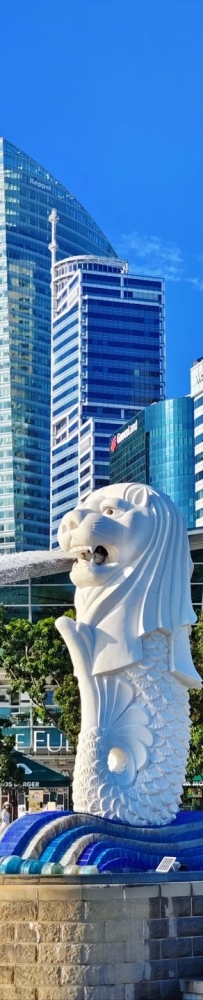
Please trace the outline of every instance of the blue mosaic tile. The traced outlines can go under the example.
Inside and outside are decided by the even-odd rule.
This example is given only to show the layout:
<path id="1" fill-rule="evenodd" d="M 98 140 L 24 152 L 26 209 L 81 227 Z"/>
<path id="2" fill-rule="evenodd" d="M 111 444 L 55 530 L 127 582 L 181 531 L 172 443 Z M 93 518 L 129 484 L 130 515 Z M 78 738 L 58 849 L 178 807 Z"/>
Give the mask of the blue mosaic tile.
<path id="1" fill-rule="evenodd" d="M 61 863 L 64 854 L 74 844 L 77 839 L 81 840 L 81 851 L 77 863 L 81 872 L 95 865 L 99 872 L 147 872 L 154 871 L 164 855 L 174 855 L 182 866 L 190 871 L 203 872 L 203 813 L 198 812 L 190 813 L 182 811 L 176 819 L 168 827 L 130 827 L 116 821 L 103 820 L 99 817 L 81 814 L 63 813 L 54 810 L 49 813 L 29 814 L 14 822 L 4 835 L 0 843 L 0 874 L 43 874 L 57 875 L 63 874 L 64 869 Z M 60 820 L 60 831 L 53 830 L 53 837 L 40 852 L 40 830 L 55 819 Z M 29 845 L 35 835 L 39 838 L 35 849 L 39 851 L 39 857 L 37 861 L 30 858 L 25 859 L 21 858 L 25 850 L 29 853 Z M 94 835 L 94 840 L 83 849 L 82 842 L 87 835 Z M 62 829 L 65 818 L 66 828 Z"/>

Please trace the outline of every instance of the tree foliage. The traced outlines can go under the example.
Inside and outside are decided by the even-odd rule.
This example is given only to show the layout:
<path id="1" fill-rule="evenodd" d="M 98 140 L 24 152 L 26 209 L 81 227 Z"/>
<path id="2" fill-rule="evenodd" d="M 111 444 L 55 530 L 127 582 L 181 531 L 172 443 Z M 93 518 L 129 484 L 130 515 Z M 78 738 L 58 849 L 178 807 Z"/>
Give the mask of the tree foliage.
<path id="1" fill-rule="evenodd" d="M 197 774 L 203 774 L 203 687 L 199 690 L 192 690 L 190 694 L 191 728 L 190 752 L 187 769 L 187 775 L 190 780 Z M 203 681 L 203 614 L 201 611 L 196 625 L 192 628 L 191 645 L 191 650 L 193 661 L 200 676 Z"/>
<path id="2" fill-rule="evenodd" d="M 45 723 L 50 722 L 63 730 L 75 752 L 80 726 L 80 700 L 77 682 L 73 675 L 73 669 L 68 650 L 56 629 L 54 616 L 39 621 L 35 624 L 22 619 L 14 618 L 11 622 L 6 623 L 4 610 L 1 606 L 0 621 L 0 666 L 3 665 L 8 678 L 8 685 L 11 692 L 27 692 L 40 717 Z M 53 708 L 48 708 L 47 701 L 47 686 L 53 689 L 54 695 Z M 74 610 L 67 611 L 69 617 L 75 617 Z"/>
<path id="3" fill-rule="evenodd" d="M 9 719 L 0 718 L 0 785 L 5 786 L 12 786 L 12 788 L 16 788 L 21 787 L 24 779 L 24 771 L 22 767 L 18 766 L 15 759 L 12 754 L 15 747 L 15 736 L 7 735 L 3 731 L 11 725 L 11 720 Z"/>

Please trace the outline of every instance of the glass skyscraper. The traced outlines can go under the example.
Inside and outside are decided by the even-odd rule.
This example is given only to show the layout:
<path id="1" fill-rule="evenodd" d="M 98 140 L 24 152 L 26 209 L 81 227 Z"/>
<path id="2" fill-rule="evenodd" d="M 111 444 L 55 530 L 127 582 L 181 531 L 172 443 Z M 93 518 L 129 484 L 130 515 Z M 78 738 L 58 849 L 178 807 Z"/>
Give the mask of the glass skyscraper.
<path id="1" fill-rule="evenodd" d="M 58 525 L 65 511 L 74 507 L 80 497 L 85 497 L 91 489 L 96 489 L 109 482 L 109 438 L 118 424 L 131 419 L 136 409 L 164 397 L 165 383 L 164 286 L 160 279 L 134 277 L 128 273 L 128 265 L 122 261 L 82 256 L 56 263 L 53 270 L 52 389 L 52 474 L 51 497 L 51 545 L 56 546 Z"/>
<path id="2" fill-rule="evenodd" d="M 191 383 L 191 394 L 194 404 L 194 455 L 195 477 L 195 515 L 196 527 L 199 528 L 203 527 L 203 357 L 195 361 L 190 371 Z"/>
<path id="3" fill-rule="evenodd" d="M 193 400 L 190 396 L 163 401 L 148 407 L 138 414 L 135 419 L 119 432 L 115 432 L 110 443 L 110 482 L 115 483 L 121 481 L 136 481 L 146 483 L 168 494 L 180 509 L 185 519 L 188 529 L 194 528 L 195 522 L 194 463 L 194 413 Z"/>
<path id="4" fill-rule="evenodd" d="M 50 256 L 48 246 L 50 239 L 49 215 L 54 208 L 58 215 L 57 238 L 58 245 L 57 254 L 58 259 L 74 254 L 85 253 L 108 257 L 116 256 L 112 247 L 95 222 L 68 190 L 46 170 L 16 147 L 0 138 L 0 552 L 49 547 L 50 487 L 50 352 L 51 323 Z"/>

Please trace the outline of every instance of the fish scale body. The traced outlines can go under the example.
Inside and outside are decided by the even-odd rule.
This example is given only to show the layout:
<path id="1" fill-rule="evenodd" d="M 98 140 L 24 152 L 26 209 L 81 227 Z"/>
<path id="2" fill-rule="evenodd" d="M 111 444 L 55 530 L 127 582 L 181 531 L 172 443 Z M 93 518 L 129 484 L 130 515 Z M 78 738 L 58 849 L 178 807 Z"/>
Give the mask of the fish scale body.
<path id="1" fill-rule="evenodd" d="M 143 661 L 120 672 L 120 681 L 129 684 L 132 694 L 130 706 L 130 731 L 128 720 L 129 709 L 123 712 L 120 720 L 116 721 L 114 712 L 114 724 L 102 725 L 80 733 L 74 776 L 73 793 L 75 810 L 121 820 L 132 825 L 166 824 L 174 818 L 179 807 L 183 785 L 188 752 L 189 732 L 189 700 L 187 688 L 169 671 L 169 648 L 167 636 L 157 632 L 143 639 Z M 118 737 L 122 721 L 122 733 L 126 724 L 126 744 L 129 749 L 130 761 L 133 753 L 133 710 L 135 715 L 134 736 L 136 738 L 137 712 L 139 708 L 147 714 L 146 739 L 147 745 L 147 730 L 152 744 L 147 747 L 146 765 L 140 768 L 137 765 L 135 749 L 134 757 L 135 778 L 133 782 L 127 773 L 118 774 L 109 770 L 108 762 L 109 752 L 115 745 L 115 731 Z M 120 746 L 117 738 L 116 746 Z M 129 730 L 131 735 L 129 744 Z M 108 678 L 106 684 L 108 690 Z"/>

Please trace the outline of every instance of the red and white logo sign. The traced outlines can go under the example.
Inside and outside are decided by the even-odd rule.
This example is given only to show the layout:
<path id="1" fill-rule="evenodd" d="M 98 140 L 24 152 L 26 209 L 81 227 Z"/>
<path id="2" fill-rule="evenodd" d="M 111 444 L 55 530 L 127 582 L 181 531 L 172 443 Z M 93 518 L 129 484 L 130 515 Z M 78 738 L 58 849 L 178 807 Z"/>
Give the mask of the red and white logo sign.
<path id="1" fill-rule="evenodd" d="M 114 452 L 119 444 L 126 439 L 133 433 L 137 430 L 138 426 L 138 422 L 136 419 L 135 421 L 122 431 L 114 435 L 111 441 L 110 446 L 110 452 Z"/>
<path id="2" fill-rule="evenodd" d="M 117 444 L 117 434 L 115 434 L 112 439 L 110 445 L 110 451 L 113 452 L 116 450 Z"/>

